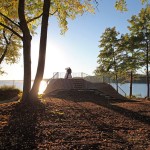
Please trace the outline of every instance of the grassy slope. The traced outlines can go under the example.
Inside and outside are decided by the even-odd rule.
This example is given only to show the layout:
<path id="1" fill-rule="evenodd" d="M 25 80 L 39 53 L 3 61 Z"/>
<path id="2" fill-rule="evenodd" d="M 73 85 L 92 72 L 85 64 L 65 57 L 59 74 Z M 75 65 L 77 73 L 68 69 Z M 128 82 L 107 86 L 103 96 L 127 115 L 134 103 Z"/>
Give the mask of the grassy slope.
<path id="1" fill-rule="evenodd" d="M 2 86 L 4 87 L 0 87 L 0 102 L 9 100 L 19 95 L 21 92 L 20 90 L 14 87 Z"/>

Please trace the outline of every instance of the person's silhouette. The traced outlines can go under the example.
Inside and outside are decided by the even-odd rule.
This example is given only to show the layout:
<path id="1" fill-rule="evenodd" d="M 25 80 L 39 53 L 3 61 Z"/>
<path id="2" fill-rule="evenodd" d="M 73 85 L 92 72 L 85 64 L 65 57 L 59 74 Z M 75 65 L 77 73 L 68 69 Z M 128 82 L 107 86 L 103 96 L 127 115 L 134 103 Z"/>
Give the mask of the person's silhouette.
<path id="1" fill-rule="evenodd" d="M 71 75 L 72 71 L 70 67 L 69 67 L 67 68 L 66 69 L 66 73 L 65 77 L 66 79 L 71 78 L 73 77 Z"/>

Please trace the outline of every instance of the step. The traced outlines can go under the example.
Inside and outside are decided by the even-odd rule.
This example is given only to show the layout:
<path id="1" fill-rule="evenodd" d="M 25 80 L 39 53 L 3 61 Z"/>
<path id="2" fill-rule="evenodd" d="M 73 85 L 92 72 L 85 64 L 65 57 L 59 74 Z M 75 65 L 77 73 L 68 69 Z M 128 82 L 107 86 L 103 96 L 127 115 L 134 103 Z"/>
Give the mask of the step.
<path id="1" fill-rule="evenodd" d="M 73 88 L 76 89 L 84 89 L 85 87 L 84 81 L 82 80 L 74 80 L 73 84 Z"/>

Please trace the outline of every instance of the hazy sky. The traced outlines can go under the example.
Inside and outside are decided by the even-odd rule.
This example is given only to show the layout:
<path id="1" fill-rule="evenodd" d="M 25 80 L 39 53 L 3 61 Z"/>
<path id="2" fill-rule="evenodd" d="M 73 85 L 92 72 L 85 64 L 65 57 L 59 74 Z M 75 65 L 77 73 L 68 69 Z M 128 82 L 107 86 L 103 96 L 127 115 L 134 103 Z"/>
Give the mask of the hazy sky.
<path id="1" fill-rule="evenodd" d="M 70 20 L 68 22 L 68 30 L 64 35 L 60 35 L 60 29 L 58 25 L 57 21 L 54 17 L 50 18 L 49 23 L 48 37 L 47 46 L 47 52 L 45 68 L 44 78 L 48 78 L 52 77 L 53 72 L 65 72 L 65 67 L 71 67 L 73 72 L 83 72 L 87 74 L 92 75 L 97 66 L 97 57 L 99 53 L 99 48 L 98 48 L 100 37 L 104 31 L 108 27 L 112 27 L 116 26 L 116 30 L 122 34 L 128 32 L 127 26 L 129 25 L 127 21 L 133 15 L 138 14 L 140 10 L 143 6 L 141 5 L 140 0 L 127 0 L 128 8 L 128 12 L 122 12 L 124 13 L 118 11 L 114 8 L 115 0 L 100 0 L 99 3 L 98 10 L 96 10 L 96 14 L 91 14 L 87 13 L 82 16 L 77 17 L 74 21 Z M 0 79 L 13 79 L 11 80 L 23 79 L 23 60 L 21 56 L 19 63 L 14 65 L 7 65 L 3 64 L 2 66 L 7 73 L 0 77 Z M 37 66 L 38 55 L 39 45 L 39 31 L 37 31 L 37 35 L 33 37 L 32 44 L 32 79 L 34 79 L 35 74 Z"/>

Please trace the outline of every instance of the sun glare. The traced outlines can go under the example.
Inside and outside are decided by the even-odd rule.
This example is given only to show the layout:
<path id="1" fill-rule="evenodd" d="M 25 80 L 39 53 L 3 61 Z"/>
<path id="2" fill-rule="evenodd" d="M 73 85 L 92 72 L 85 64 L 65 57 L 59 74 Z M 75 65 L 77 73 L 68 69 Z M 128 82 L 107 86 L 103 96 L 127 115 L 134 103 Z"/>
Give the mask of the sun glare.
<path id="1" fill-rule="evenodd" d="M 49 70 L 53 70 L 53 72 L 59 71 L 59 70 L 63 68 L 64 70 L 64 65 L 65 67 L 67 63 L 66 59 L 67 60 L 66 52 L 65 50 L 65 46 L 60 44 L 60 45 L 54 41 L 53 41 L 49 43 L 47 47 L 46 59 L 45 66 L 45 73 L 49 74 Z"/>
<path id="2" fill-rule="evenodd" d="M 43 94 L 44 90 L 45 90 L 47 85 L 46 81 L 41 81 L 38 94 Z"/>

